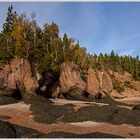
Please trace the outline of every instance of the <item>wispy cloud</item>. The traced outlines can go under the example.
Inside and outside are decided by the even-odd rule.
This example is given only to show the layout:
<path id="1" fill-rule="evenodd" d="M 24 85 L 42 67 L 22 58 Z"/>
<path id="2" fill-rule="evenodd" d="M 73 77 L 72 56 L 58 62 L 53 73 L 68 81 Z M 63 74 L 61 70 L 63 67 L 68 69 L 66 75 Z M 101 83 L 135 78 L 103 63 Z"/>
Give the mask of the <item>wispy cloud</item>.
<path id="1" fill-rule="evenodd" d="M 117 53 L 121 55 L 126 54 L 136 56 L 134 55 L 140 54 L 140 20 L 139 16 L 140 10 L 140 3 L 124 3 L 126 2 L 120 3 L 101 3 L 97 2 L 89 3 L 86 2 L 82 3 L 72 3 L 56 2 L 58 3 L 45 2 L 39 3 L 41 2 L 15 3 L 17 2 L 11 3 L 4 3 L 0 2 L 1 7 L 0 10 L 0 24 L 1 28 L 4 22 L 6 15 L 8 5 L 13 4 L 15 10 L 19 13 L 27 12 L 26 13 L 29 17 L 33 11 L 36 13 L 36 18 L 38 23 L 42 28 L 45 22 L 49 22 L 49 23 L 53 21 L 57 23 L 60 29 L 61 37 L 64 33 L 68 33 L 68 35 L 74 37 L 80 41 L 81 46 L 86 47 L 89 53 L 95 53 L 99 54 L 100 52 L 105 53 L 110 53 L 112 49 Z"/>

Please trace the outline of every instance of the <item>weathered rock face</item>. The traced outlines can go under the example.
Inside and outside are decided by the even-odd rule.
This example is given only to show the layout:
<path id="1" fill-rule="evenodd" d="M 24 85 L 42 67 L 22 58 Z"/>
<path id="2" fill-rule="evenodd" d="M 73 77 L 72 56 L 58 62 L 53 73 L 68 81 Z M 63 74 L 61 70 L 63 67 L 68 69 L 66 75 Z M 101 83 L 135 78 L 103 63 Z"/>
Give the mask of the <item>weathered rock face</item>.
<path id="1" fill-rule="evenodd" d="M 105 93 L 110 93 L 113 89 L 112 79 L 111 78 L 108 73 L 104 70 L 100 70 L 99 72 L 98 70 L 98 76 L 100 84 L 100 88 L 101 90 L 107 92 Z"/>
<path id="2" fill-rule="evenodd" d="M 34 77 L 33 76 L 32 69 L 31 71 L 31 66 L 28 60 L 26 59 L 14 59 L 9 63 L 11 64 L 7 64 L 4 68 L 4 69 L 0 71 L 0 88 L 1 90 L 12 91 L 17 90 L 17 89 L 21 91 L 21 92 L 24 91 L 28 93 L 31 92 L 35 92 L 36 88 L 38 87 L 38 83 L 36 78 Z"/>
<path id="3" fill-rule="evenodd" d="M 87 72 L 88 73 L 87 80 L 87 92 L 91 95 L 96 98 L 103 98 L 108 95 L 110 95 L 110 93 L 113 89 L 113 86 L 111 78 L 108 73 L 104 70 L 100 70 L 96 72 L 91 68 L 89 68 Z"/>
<path id="4" fill-rule="evenodd" d="M 79 70 L 78 69 L 76 65 L 71 62 L 66 62 L 68 63 L 64 63 L 61 68 L 61 72 L 59 81 L 60 85 L 60 92 L 65 93 L 66 96 L 67 94 L 70 98 L 72 97 L 80 99 L 83 99 L 83 95 L 88 94 L 93 97 L 98 98 L 103 98 L 108 95 L 110 94 L 110 93 L 113 89 L 112 81 L 110 76 L 109 75 L 105 70 L 101 70 L 96 73 L 92 68 L 89 68 L 87 72 L 88 76 L 87 77 L 87 84 L 81 79 Z"/>
<path id="5" fill-rule="evenodd" d="M 87 77 L 87 92 L 92 95 L 95 96 L 98 91 L 99 93 L 100 87 L 99 86 L 99 82 L 96 75 L 95 71 L 91 68 L 89 68 L 87 72 L 88 76 Z"/>
<path id="6" fill-rule="evenodd" d="M 81 94 L 82 94 L 83 91 L 85 91 L 86 86 L 85 82 L 81 79 L 79 70 L 77 66 L 78 65 L 76 65 L 72 62 L 66 62 L 62 64 L 61 68 L 61 72 L 59 80 L 60 86 L 60 90 L 62 93 L 66 93 L 73 90 L 74 88 L 75 92 L 77 89 L 78 93 L 78 95 L 80 90 Z M 77 92 L 74 93 L 77 94 Z"/>
<path id="7" fill-rule="evenodd" d="M 9 65 L 6 65 L 4 69 L 0 71 L 0 89 L 2 90 L 6 88 L 8 83 L 7 84 L 8 78 L 8 73 L 10 72 L 10 68 Z"/>
<path id="8" fill-rule="evenodd" d="M 121 82 L 130 81 L 131 82 L 133 78 L 132 79 L 132 75 L 125 71 L 124 74 L 118 73 L 119 72 L 114 72 L 115 79 Z"/>
<path id="9" fill-rule="evenodd" d="M 112 90 L 112 92 L 110 94 L 111 97 L 117 99 L 121 99 L 125 97 L 125 96 L 119 93 L 115 90 Z"/>
<path id="10" fill-rule="evenodd" d="M 125 87 L 123 92 L 120 93 L 125 97 L 129 98 L 134 97 L 140 97 L 140 92 L 136 90 L 131 88 Z"/>

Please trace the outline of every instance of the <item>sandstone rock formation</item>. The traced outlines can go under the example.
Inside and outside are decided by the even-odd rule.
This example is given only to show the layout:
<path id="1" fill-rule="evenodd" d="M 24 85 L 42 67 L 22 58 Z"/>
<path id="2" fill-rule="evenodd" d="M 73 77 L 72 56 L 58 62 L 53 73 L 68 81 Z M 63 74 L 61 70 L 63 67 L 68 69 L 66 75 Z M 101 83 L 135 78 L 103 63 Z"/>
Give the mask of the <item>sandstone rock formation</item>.
<path id="1" fill-rule="evenodd" d="M 61 67 L 61 71 L 59 80 L 60 86 L 60 91 L 63 93 L 68 93 L 70 91 L 71 93 L 74 89 L 75 93 L 76 94 L 82 94 L 83 90 L 84 92 L 86 88 L 86 86 L 85 82 L 81 79 L 80 74 L 80 72 L 77 65 L 76 65 L 72 62 L 67 62 L 63 63 Z"/>
<path id="2" fill-rule="evenodd" d="M 87 72 L 88 76 L 87 77 L 87 92 L 92 95 L 95 96 L 97 92 L 99 92 L 100 91 L 99 82 L 97 78 L 96 73 L 92 68 L 89 68 Z"/>
<path id="3" fill-rule="evenodd" d="M 22 93 L 23 92 L 27 92 L 27 93 L 31 92 L 35 92 L 35 91 L 38 87 L 38 83 L 36 78 L 34 77 L 33 76 L 33 75 L 30 63 L 29 62 L 27 59 L 22 59 L 24 58 L 20 59 L 16 58 L 17 59 L 13 59 L 10 63 L 5 66 L 3 70 L 0 71 L 0 90 L 10 91 L 12 92 L 16 90 L 18 90 Z"/>
<path id="4" fill-rule="evenodd" d="M 110 76 L 105 70 L 101 69 L 95 72 L 92 68 L 89 68 L 87 72 L 87 83 L 86 83 L 81 79 L 80 74 L 80 70 L 77 65 L 72 62 L 66 62 L 62 64 L 60 76 L 56 78 L 50 73 L 46 73 L 45 75 L 40 75 L 36 70 L 32 70 L 32 66 L 27 59 L 21 59 L 15 58 L 17 59 L 14 59 L 1 70 L 0 71 L 0 96 L 12 96 L 17 90 L 21 92 L 22 93 L 32 93 L 38 90 L 39 88 L 40 93 L 48 97 L 57 97 L 66 98 L 73 99 L 71 98 L 78 99 L 84 99 L 85 97 L 94 98 L 92 97 L 99 98 L 103 98 L 108 95 L 109 95 L 113 98 L 120 98 L 129 97 L 140 96 L 139 91 L 139 89 L 135 89 L 135 84 L 137 88 L 138 87 L 139 87 L 139 82 L 131 81 L 131 77 L 130 79 L 126 78 L 131 82 L 133 88 L 130 88 L 126 86 L 125 85 L 125 79 L 124 81 L 125 91 L 120 93 L 119 93 L 115 90 L 113 90 L 113 86 L 111 77 Z M 125 76 L 130 77 L 127 72 L 126 74 L 125 72 Z M 115 78 L 119 77 L 117 76 L 115 75 Z"/>
<path id="5" fill-rule="evenodd" d="M 87 77 L 87 92 L 94 97 L 100 99 L 98 98 L 103 98 L 107 95 L 111 95 L 110 94 L 113 89 L 113 87 L 112 80 L 110 76 L 106 71 L 102 69 L 103 70 L 99 70 L 96 72 L 91 68 L 89 68 L 87 72 L 88 76 Z"/>
<path id="6" fill-rule="evenodd" d="M 108 93 L 110 93 L 113 89 L 112 79 L 111 78 L 109 74 L 104 70 L 99 70 L 98 72 L 98 76 L 100 84 L 100 89 L 105 92 Z"/>
<path id="7" fill-rule="evenodd" d="M 123 96 L 128 98 L 135 97 L 140 97 L 140 92 L 132 88 L 125 87 L 125 90 L 122 92 L 121 93 Z"/>
<path id="8" fill-rule="evenodd" d="M 125 71 L 124 74 L 118 73 L 119 72 L 114 72 L 115 79 L 121 82 L 130 81 L 131 82 L 133 78 L 132 79 L 132 75 Z"/>

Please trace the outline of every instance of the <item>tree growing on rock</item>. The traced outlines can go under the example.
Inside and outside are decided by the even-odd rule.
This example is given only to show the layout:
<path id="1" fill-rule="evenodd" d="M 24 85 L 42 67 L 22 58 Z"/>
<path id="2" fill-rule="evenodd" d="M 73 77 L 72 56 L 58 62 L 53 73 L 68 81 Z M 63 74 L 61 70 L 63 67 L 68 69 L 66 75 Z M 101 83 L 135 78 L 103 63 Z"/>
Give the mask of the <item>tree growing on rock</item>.
<path id="1" fill-rule="evenodd" d="M 71 38 L 65 33 L 63 37 L 60 37 L 59 32 L 59 28 L 57 24 L 53 22 L 51 24 L 45 23 L 43 30 L 38 26 L 35 17 L 34 12 L 31 19 L 27 19 L 25 14 L 18 15 L 17 13 L 13 11 L 13 7 L 11 5 L 8 9 L 6 21 L 3 26 L 3 28 L 0 34 L 0 60 L 1 68 L 5 64 L 9 62 L 13 58 L 18 57 L 22 58 L 26 58 L 36 63 L 39 73 L 45 73 L 50 72 L 56 75 L 60 74 L 60 65 L 66 61 L 72 61 L 80 67 L 81 75 L 85 80 L 86 78 L 87 71 L 89 67 L 96 69 L 101 68 L 108 70 L 117 71 L 123 73 L 126 71 L 130 73 L 136 80 L 140 80 L 140 64 L 139 57 L 134 58 L 128 55 L 120 56 L 113 51 L 109 54 L 105 54 L 101 53 L 98 55 L 94 54 L 92 55 L 87 53 L 85 48 L 80 46 L 80 43 L 75 41 L 75 39 Z"/>

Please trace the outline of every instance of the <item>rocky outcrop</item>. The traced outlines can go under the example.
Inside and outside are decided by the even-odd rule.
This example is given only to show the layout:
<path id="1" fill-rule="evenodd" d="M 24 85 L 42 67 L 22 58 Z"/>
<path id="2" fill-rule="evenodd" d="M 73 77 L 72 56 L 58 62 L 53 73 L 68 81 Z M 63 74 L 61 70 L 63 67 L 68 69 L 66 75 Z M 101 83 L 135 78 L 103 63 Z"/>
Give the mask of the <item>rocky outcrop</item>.
<path id="1" fill-rule="evenodd" d="M 100 91 L 99 82 L 97 78 L 96 73 L 92 68 L 89 68 L 87 72 L 87 76 L 88 74 L 87 79 L 87 92 L 92 95 L 95 96 L 97 92 L 98 93 Z"/>
<path id="2" fill-rule="evenodd" d="M 99 70 L 96 72 L 91 68 L 89 68 L 87 72 L 87 92 L 94 97 L 98 99 L 106 97 L 108 94 L 109 96 L 112 90 L 113 90 L 113 86 L 111 77 L 110 76 L 106 71 L 102 69 L 103 70 Z"/>
<path id="3" fill-rule="evenodd" d="M 59 78 L 58 75 L 56 76 L 49 72 L 43 75 L 37 73 L 36 69 L 31 67 L 34 65 L 31 65 L 27 59 L 21 59 L 15 58 L 17 59 L 14 59 L 1 70 L 0 71 L 0 96 L 10 96 L 12 97 L 17 96 L 18 92 L 21 92 L 18 94 L 23 94 L 22 97 L 26 94 L 23 93 L 32 93 L 36 92 L 41 94 L 42 95 L 50 98 L 51 97 L 55 98 L 56 97 L 74 99 L 84 99 L 85 97 L 92 98 L 103 98 L 109 95 L 113 98 L 122 98 L 129 97 L 140 96 L 139 91 L 139 82 L 137 81 L 132 81 L 132 80 L 129 74 L 125 72 L 125 75 L 129 81 L 127 82 L 131 82 L 131 85 L 126 85 L 125 80 L 122 81 L 124 81 L 123 85 L 125 90 L 123 92 L 119 93 L 115 90 L 113 90 L 113 87 L 112 80 L 108 72 L 103 69 L 102 69 L 95 71 L 94 69 L 90 68 L 88 69 L 87 74 L 87 83 L 84 82 L 80 76 L 80 70 L 77 65 L 72 62 L 67 62 L 63 63 L 60 69 L 61 70 Z M 21 99 L 21 97 L 20 96 L 15 99 Z M 117 76 L 115 75 L 115 78 L 119 77 Z M 129 76 L 130 79 L 128 79 Z M 12 95 L 15 94 L 14 96 Z"/>
<path id="4" fill-rule="evenodd" d="M 104 70 L 99 70 L 98 72 L 98 76 L 100 84 L 100 89 L 105 92 L 108 93 L 110 93 L 113 89 L 112 79 L 111 78 L 109 74 Z"/>
<path id="5" fill-rule="evenodd" d="M 16 133 L 14 129 L 10 123 L 2 121 L 0 121 L 0 138 L 16 138 Z"/>
<path id="6" fill-rule="evenodd" d="M 70 92 L 74 94 L 74 93 L 79 96 L 80 93 L 82 96 L 82 94 L 85 90 L 86 89 L 86 85 L 84 81 L 82 80 L 80 76 L 80 72 L 78 66 L 76 65 L 72 62 L 66 62 L 64 63 L 63 63 L 61 67 L 61 71 L 59 80 L 60 88 L 60 92 L 65 93 L 66 93 Z M 76 92 L 71 92 L 74 91 Z"/>
<path id="7" fill-rule="evenodd" d="M 60 92 L 64 93 L 70 97 L 78 98 L 79 99 L 83 99 L 86 94 L 86 96 L 90 95 L 90 98 L 99 98 L 97 99 L 103 98 L 110 94 L 110 93 L 113 89 L 112 81 L 110 76 L 105 70 L 101 70 L 96 72 L 91 68 L 88 69 L 87 74 L 87 83 L 86 83 L 82 80 L 80 76 L 80 72 L 78 68 L 74 63 L 70 62 L 66 62 L 62 65 L 61 70 L 61 72 L 59 81 L 60 85 Z"/>
<path id="8" fill-rule="evenodd" d="M 29 62 L 27 59 L 20 59 L 16 58 L 18 59 L 13 59 L 10 63 L 5 66 L 3 70 L 0 71 L 0 90 L 11 91 L 11 92 L 17 90 L 18 90 L 22 93 L 27 92 L 25 93 L 35 92 L 35 91 L 38 87 L 37 77 L 33 77 L 33 75 L 30 63 Z"/>
<path id="9" fill-rule="evenodd" d="M 45 134 L 42 133 L 30 128 L 17 125 L 9 122 L 3 121 L 0 120 L 0 138 L 7 138 L 5 139 L 10 138 L 41 138 L 39 137 L 43 138 L 41 137 L 45 138 Z M 8 116 L 3 116 L 6 117 Z"/>

